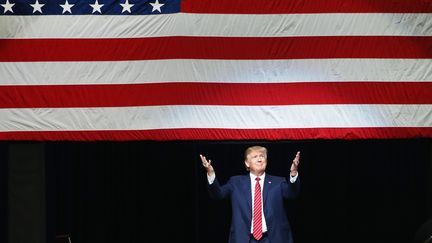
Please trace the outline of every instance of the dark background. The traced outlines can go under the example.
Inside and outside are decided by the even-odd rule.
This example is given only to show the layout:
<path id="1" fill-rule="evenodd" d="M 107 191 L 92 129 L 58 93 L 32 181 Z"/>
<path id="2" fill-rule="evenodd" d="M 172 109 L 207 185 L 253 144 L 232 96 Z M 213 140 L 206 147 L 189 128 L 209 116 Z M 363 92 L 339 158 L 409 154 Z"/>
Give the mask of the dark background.
<path id="1" fill-rule="evenodd" d="M 200 153 L 211 159 L 219 180 L 223 183 L 232 175 L 244 173 L 243 152 L 250 145 L 263 145 L 269 149 L 267 173 L 275 175 L 286 176 L 296 151 L 301 151 L 300 173 L 302 188 L 298 199 L 286 201 L 286 205 L 296 243 L 321 242 L 389 242 L 404 243 L 411 242 L 416 232 L 426 220 L 432 216 L 432 139 L 408 139 L 404 140 L 324 140 L 302 141 L 179 141 L 83 142 L 0 142 L 0 242 L 18 243 L 25 242 L 54 242 L 55 235 L 70 234 L 72 243 L 151 242 L 156 238 L 158 242 L 179 242 L 216 243 L 227 242 L 231 212 L 229 201 L 213 201 L 208 197 L 205 185 L 206 175 L 199 158 Z"/>

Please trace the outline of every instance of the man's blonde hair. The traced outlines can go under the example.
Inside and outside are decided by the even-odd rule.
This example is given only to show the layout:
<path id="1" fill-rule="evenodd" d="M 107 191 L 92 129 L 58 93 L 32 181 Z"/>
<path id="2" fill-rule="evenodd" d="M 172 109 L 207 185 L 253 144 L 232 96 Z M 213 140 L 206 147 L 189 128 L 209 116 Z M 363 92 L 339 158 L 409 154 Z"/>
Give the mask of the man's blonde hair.
<path id="1" fill-rule="evenodd" d="M 247 160 L 247 156 L 251 153 L 255 151 L 259 152 L 263 152 L 266 156 L 267 158 L 267 148 L 262 146 L 250 146 L 252 147 L 248 147 L 245 151 L 244 155 L 244 159 Z"/>

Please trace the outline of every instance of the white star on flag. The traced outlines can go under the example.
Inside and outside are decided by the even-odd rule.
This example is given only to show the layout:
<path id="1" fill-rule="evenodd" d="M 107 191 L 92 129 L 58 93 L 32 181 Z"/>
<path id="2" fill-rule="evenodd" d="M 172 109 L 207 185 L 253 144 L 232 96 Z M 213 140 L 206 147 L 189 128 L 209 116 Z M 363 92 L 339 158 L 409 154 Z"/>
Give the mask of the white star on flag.
<path id="1" fill-rule="evenodd" d="M 40 4 L 38 1 L 39 0 L 36 0 L 36 2 L 34 4 L 30 4 L 33 8 L 33 13 L 37 12 L 37 11 L 41 13 L 42 13 L 42 9 L 41 8 L 46 4 Z"/>
<path id="2" fill-rule="evenodd" d="M 150 3 L 150 6 L 151 4 L 153 8 L 152 11 L 153 12 L 156 10 L 160 12 L 161 14 L 161 7 L 166 4 L 163 4 L 159 3 L 159 0 L 156 0 L 155 3 Z"/>
<path id="3" fill-rule="evenodd" d="M 103 5 L 105 4 L 100 4 L 99 5 L 98 0 L 96 0 L 94 4 L 90 4 L 91 7 L 93 8 L 92 13 L 93 13 L 97 12 L 102 13 L 101 11 L 101 7 L 105 6 Z"/>
<path id="4" fill-rule="evenodd" d="M 131 13 L 131 7 L 135 6 L 133 5 L 135 4 L 129 4 L 128 0 L 126 0 L 124 4 L 120 4 L 122 7 L 123 8 L 122 13 L 126 11 L 129 11 L 127 12 Z"/>
<path id="5" fill-rule="evenodd" d="M 60 5 L 63 9 L 62 15 L 63 14 L 66 12 L 72 13 L 71 9 L 74 5 L 75 4 L 70 4 L 69 5 L 68 0 L 65 1 L 65 4 L 62 5 L 61 3 Z"/>
<path id="6" fill-rule="evenodd" d="M 3 4 L 0 5 L 4 7 L 4 12 L 5 14 L 8 10 L 9 11 L 13 13 L 12 7 L 16 4 L 14 3 L 9 3 L 9 0 L 6 0 L 6 2 L 7 3 Z"/>

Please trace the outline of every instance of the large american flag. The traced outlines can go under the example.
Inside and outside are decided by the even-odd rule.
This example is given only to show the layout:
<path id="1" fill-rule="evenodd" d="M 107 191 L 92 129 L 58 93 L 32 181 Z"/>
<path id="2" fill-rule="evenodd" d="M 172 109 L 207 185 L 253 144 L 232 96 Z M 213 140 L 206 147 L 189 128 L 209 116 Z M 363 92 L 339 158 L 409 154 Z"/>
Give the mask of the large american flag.
<path id="1" fill-rule="evenodd" d="M 311 139 L 432 138 L 432 0 L 148 0 L 0 0 L 0 140 L 142 140 Z"/>

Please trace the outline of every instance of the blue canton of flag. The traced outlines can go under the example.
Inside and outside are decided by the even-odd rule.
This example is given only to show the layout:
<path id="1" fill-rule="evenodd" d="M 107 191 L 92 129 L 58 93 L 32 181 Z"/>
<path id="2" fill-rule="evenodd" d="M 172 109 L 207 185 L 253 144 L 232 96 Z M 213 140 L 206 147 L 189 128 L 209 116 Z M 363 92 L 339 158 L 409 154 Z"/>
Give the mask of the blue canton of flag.
<path id="1" fill-rule="evenodd" d="M 180 11 L 180 0 L 172 0 L 168 1 L 162 0 L 146 0 L 142 1 L 134 0 L 53 0 L 0 0 L 0 15 L 72 15 L 102 15 L 136 15 L 165 14 L 176 13 Z"/>

